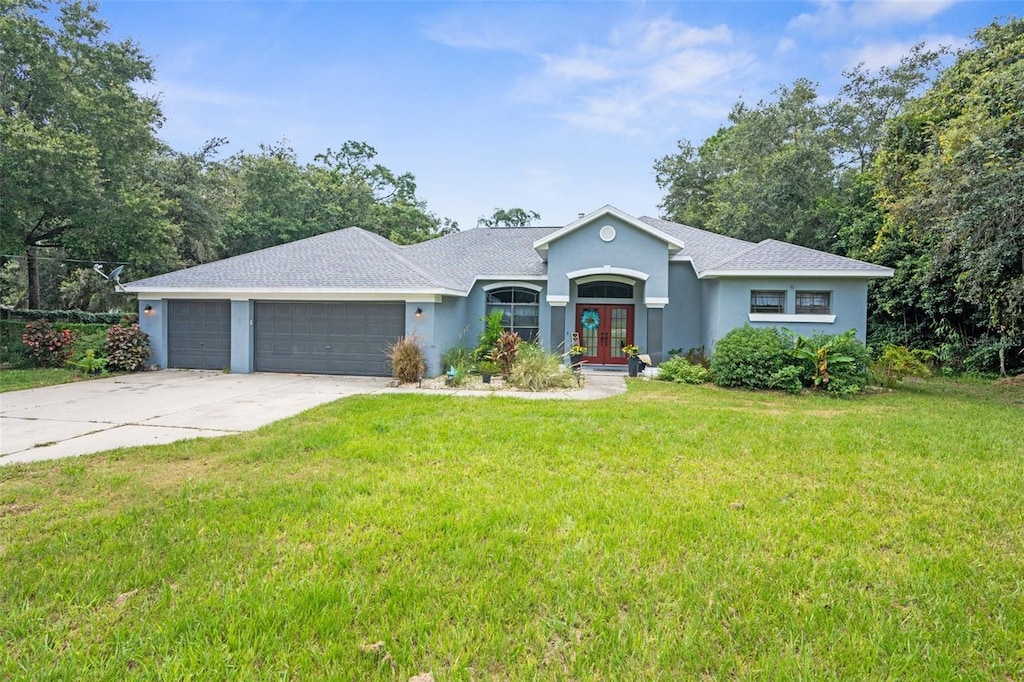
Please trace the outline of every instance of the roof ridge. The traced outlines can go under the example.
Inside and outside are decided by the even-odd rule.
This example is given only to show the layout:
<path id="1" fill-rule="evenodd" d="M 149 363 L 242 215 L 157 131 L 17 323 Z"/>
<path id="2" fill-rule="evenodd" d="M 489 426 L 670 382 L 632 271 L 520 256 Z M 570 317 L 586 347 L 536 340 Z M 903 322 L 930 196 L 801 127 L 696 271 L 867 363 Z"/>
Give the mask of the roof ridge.
<path id="1" fill-rule="evenodd" d="M 363 239 L 368 241 L 376 247 L 383 249 L 400 261 L 403 265 L 422 277 L 430 284 L 438 286 L 446 286 L 444 282 L 434 278 L 432 274 L 422 269 L 403 255 L 400 250 L 404 247 L 393 242 L 382 236 L 359 227 L 356 228 Z"/>
<path id="2" fill-rule="evenodd" d="M 741 257 L 755 250 L 761 246 L 763 242 L 755 243 L 746 242 L 751 245 L 750 246 L 736 253 L 731 254 L 724 257 L 721 260 L 713 261 L 701 269 L 704 271 L 718 268 L 727 263 Z M 737 240 L 738 241 L 746 241 L 744 240 Z"/>

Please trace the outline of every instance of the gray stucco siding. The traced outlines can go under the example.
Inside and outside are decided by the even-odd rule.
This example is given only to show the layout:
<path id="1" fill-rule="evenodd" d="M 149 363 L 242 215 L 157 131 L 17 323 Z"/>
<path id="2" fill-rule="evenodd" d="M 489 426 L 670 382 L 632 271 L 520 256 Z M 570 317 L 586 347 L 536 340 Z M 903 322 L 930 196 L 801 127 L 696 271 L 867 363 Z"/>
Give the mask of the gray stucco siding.
<path id="1" fill-rule="evenodd" d="M 717 281 L 710 296 L 712 308 L 705 310 L 707 317 L 717 321 L 716 328 L 711 330 L 709 351 L 716 341 L 731 329 L 748 324 L 757 327 L 784 327 L 802 335 L 817 333 L 836 334 L 855 328 L 858 340 L 864 341 L 866 337 L 866 280 L 857 278 L 724 278 Z M 797 291 L 832 291 L 832 312 L 835 316 L 834 322 L 804 322 L 795 317 L 785 319 L 795 314 L 795 296 Z M 764 321 L 753 321 L 749 320 L 750 308 L 750 294 L 752 290 L 777 290 L 786 292 L 785 312 L 780 320 Z"/>
<path id="2" fill-rule="evenodd" d="M 591 223 L 563 236 L 550 244 L 548 251 L 548 290 L 551 295 L 566 296 L 570 295 L 570 282 L 568 273 L 586 269 L 610 267 L 642 272 L 648 275 L 645 285 L 645 296 L 663 299 L 669 297 L 668 264 L 669 252 L 666 242 L 610 216 L 604 216 Z M 608 242 L 601 240 L 600 231 L 606 224 L 615 228 L 615 238 Z"/>
<path id="3" fill-rule="evenodd" d="M 701 312 L 704 304 L 702 286 L 689 262 L 676 262 L 669 265 L 669 302 L 664 311 L 663 326 L 664 352 L 674 348 L 691 349 L 703 345 L 703 322 Z"/>

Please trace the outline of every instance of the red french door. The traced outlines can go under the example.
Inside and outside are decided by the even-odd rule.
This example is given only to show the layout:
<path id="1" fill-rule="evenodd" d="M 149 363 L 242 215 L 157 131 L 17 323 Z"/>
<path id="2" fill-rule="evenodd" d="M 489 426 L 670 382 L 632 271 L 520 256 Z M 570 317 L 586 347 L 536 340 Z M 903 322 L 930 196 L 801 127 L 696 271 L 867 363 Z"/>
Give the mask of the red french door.
<path id="1" fill-rule="evenodd" d="M 622 346 L 633 343 L 633 324 L 634 306 L 618 304 L 576 304 L 576 330 L 579 335 L 580 344 L 588 349 L 583 359 L 592 364 L 614 365 L 627 363 L 627 356 L 621 350 Z"/>

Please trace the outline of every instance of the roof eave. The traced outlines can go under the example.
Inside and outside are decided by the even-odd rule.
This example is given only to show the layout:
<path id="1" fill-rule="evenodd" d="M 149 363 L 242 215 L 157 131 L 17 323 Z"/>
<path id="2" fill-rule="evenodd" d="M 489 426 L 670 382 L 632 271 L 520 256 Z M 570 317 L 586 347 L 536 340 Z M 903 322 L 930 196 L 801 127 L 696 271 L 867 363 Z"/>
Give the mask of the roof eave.
<path id="1" fill-rule="evenodd" d="M 865 279 L 889 278 L 894 276 L 894 269 L 879 267 L 878 270 L 873 270 L 793 269 L 763 270 L 749 269 L 709 269 L 698 273 L 698 279 L 709 279 L 735 277 L 783 277 Z"/>

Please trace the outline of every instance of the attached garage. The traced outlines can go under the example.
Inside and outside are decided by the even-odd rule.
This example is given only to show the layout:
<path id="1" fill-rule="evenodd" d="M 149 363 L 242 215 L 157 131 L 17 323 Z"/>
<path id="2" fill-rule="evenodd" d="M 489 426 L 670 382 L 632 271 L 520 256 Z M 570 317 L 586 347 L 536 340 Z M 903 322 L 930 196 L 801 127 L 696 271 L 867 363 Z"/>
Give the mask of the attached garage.
<path id="1" fill-rule="evenodd" d="M 390 368 L 385 348 L 405 334 L 405 303 L 349 302 L 309 302 L 267 301 L 255 303 L 254 320 L 254 371 L 375 376 L 389 376 Z"/>
<path id="2" fill-rule="evenodd" d="M 231 365 L 231 344 L 230 301 L 172 300 L 167 301 L 167 334 L 168 366 L 174 368 L 209 369 L 224 369 Z"/>

